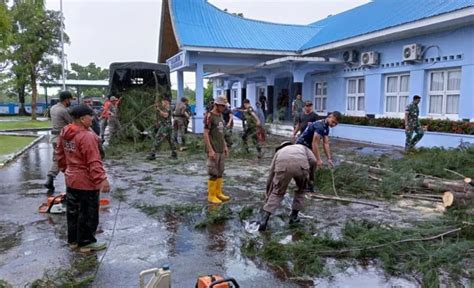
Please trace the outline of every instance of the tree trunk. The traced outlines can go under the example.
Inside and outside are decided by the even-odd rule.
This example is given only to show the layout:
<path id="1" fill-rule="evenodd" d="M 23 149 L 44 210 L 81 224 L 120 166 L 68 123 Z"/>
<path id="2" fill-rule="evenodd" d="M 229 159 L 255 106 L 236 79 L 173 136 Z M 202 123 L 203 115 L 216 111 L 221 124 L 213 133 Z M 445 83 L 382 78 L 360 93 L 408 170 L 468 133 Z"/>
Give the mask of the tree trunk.
<path id="1" fill-rule="evenodd" d="M 36 104 L 37 94 L 37 83 L 36 85 L 37 76 L 35 70 L 36 72 L 36 67 L 34 67 L 30 72 L 31 85 L 32 91 L 31 110 L 31 118 L 32 120 L 36 120 L 37 118 L 36 114 L 36 110 L 37 102 Z"/>
<path id="2" fill-rule="evenodd" d="M 474 193 L 470 193 L 456 192 L 448 191 L 443 194 L 443 203 L 444 207 L 448 208 L 449 207 L 455 207 L 459 208 L 471 206 L 474 204 Z"/>
<path id="3" fill-rule="evenodd" d="M 465 192 L 469 192 L 471 189 L 471 185 L 467 183 L 464 181 L 448 180 L 442 179 L 431 179 L 427 178 L 422 180 L 422 186 L 428 188 L 428 189 L 440 192 L 448 191 Z"/>
<path id="4" fill-rule="evenodd" d="M 29 113 L 26 111 L 25 106 L 25 90 L 26 88 L 24 84 L 21 84 L 18 88 L 17 86 L 17 91 L 19 99 L 19 105 L 20 103 L 18 114 L 21 116 L 29 116 Z"/>

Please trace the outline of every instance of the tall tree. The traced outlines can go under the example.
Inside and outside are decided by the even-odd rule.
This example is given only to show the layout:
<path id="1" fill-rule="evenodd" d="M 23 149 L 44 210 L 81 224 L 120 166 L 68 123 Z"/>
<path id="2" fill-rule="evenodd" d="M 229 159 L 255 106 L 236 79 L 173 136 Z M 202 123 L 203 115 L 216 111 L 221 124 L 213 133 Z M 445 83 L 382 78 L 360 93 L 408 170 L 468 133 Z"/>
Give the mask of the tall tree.
<path id="1" fill-rule="evenodd" d="M 6 58 L 6 54 L 7 56 L 6 50 L 8 47 L 11 40 L 11 19 L 6 3 L 2 0 L 0 0 L 0 71 L 4 69 L 7 65 Z"/>
<path id="2" fill-rule="evenodd" d="M 76 63 L 71 63 L 71 70 L 68 75 L 68 79 L 91 80 L 107 80 L 109 76 L 109 70 L 105 68 L 101 68 L 94 63 L 89 63 L 86 67 Z M 92 87 L 90 88 L 85 88 L 81 90 L 81 91 L 84 96 L 98 96 L 105 95 L 107 91 L 107 88 Z"/>
<path id="3" fill-rule="evenodd" d="M 32 94 L 31 107 L 32 105 L 32 119 L 36 119 L 37 80 L 45 66 L 44 63 L 51 61 L 51 57 L 60 56 L 60 30 L 61 16 L 60 12 L 49 10 L 45 10 L 44 0 L 15 0 L 12 6 L 11 11 L 13 23 L 13 31 L 12 44 L 9 58 L 12 63 L 14 72 L 19 82 L 17 87 L 22 88 L 21 83 L 25 78 L 31 88 Z M 68 38 L 65 34 L 65 41 L 68 42 Z M 20 101 L 24 101 L 19 93 Z"/>

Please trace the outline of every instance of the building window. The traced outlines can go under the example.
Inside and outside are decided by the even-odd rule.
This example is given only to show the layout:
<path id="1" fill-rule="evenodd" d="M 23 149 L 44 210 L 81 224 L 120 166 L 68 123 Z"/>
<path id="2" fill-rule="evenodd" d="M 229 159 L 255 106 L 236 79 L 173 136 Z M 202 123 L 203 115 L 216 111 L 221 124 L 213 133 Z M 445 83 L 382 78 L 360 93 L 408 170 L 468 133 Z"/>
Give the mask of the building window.
<path id="1" fill-rule="evenodd" d="M 363 112 L 365 109 L 365 78 L 352 78 L 348 79 L 347 86 L 347 112 Z"/>
<path id="2" fill-rule="evenodd" d="M 442 116 L 449 115 L 457 115 L 459 112 L 459 103 L 461 79 L 461 69 L 453 69 L 451 70 L 445 70 L 433 71 L 429 73 L 429 81 L 428 104 L 428 113 L 432 115 Z"/>
<path id="3" fill-rule="evenodd" d="M 221 96 L 225 96 L 223 95 L 224 93 L 225 92 L 221 89 L 216 89 L 216 95 L 217 97 Z"/>
<path id="4" fill-rule="evenodd" d="M 403 114 L 408 103 L 409 93 L 409 84 L 410 76 L 407 74 L 402 74 L 398 75 L 390 75 L 386 76 L 385 81 L 385 112 L 389 114 Z"/>
<path id="5" fill-rule="evenodd" d="M 232 107 L 239 107 L 241 106 L 238 91 L 238 89 L 232 89 L 231 92 L 231 101 Z"/>
<path id="6" fill-rule="evenodd" d="M 315 85 L 315 96 L 314 103 L 315 111 L 318 112 L 326 112 L 327 110 L 327 82 L 316 82 Z"/>

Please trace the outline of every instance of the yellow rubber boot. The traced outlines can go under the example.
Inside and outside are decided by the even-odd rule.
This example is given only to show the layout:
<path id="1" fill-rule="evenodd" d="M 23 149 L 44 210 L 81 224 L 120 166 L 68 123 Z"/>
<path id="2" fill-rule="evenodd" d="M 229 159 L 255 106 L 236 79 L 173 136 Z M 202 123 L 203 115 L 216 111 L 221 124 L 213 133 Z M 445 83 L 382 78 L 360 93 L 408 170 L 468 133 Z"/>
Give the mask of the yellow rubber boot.
<path id="1" fill-rule="evenodd" d="M 230 197 L 224 194 L 223 191 L 223 178 L 218 178 L 217 181 L 217 198 L 218 198 L 223 201 L 227 201 L 230 200 Z"/>
<path id="2" fill-rule="evenodd" d="M 223 202 L 216 196 L 217 192 L 217 180 L 208 180 L 208 202 L 215 204 L 219 204 Z"/>

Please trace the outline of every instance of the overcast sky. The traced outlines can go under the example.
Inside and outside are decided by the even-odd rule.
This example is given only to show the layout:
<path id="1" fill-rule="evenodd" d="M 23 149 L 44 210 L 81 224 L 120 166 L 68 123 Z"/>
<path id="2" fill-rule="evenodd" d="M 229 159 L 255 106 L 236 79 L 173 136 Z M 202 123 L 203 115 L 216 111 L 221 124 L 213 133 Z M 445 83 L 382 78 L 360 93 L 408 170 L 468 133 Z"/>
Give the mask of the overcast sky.
<path id="1" fill-rule="evenodd" d="M 65 18 L 66 33 L 70 36 L 71 43 L 65 47 L 68 63 L 77 63 L 84 65 L 93 62 L 102 67 L 108 67 L 112 62 L 123 61 L 138 61 L 157 62 L 157 48 L 161 11 L 161 0 L 63 0 L 63 7 Z M 256 19 L 281 23 L 307 24 L 326 17 L 332 14 L 336 14 L 368 2 L 368 0 L 232 0 L 209 0 L 209 2 L 222 9 L 226 8 L 231 12 L 242 12 L 246 18 Z M 59 10 L 59 0 L 47 0 L 47 9 Z M 191 87 L 195 86 L 192 75 L 185 75 L 185 84 Z M 174 76 L 171 82 L 175 82 Z"/>

